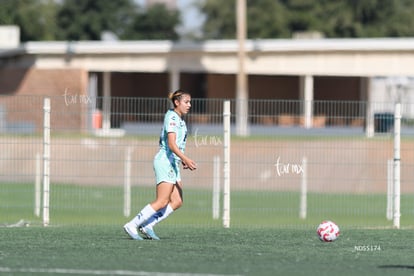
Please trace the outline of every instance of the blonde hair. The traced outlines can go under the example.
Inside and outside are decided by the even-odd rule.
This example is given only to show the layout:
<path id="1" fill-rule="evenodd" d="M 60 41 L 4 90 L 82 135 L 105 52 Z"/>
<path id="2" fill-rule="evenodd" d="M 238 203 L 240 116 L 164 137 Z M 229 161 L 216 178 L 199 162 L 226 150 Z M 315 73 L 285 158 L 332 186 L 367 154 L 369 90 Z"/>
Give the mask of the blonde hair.
<path id="1" fill-rule="evenodd" d="M 183 95 L 190 95 L 189 93 L 181 89 L 179 89 L 173 92 L 170 92 L 168 96 L 168 99 L 170 99 L 174 107 L 176 107 L 175 100 L 177 100 L 179 101 Z"/>

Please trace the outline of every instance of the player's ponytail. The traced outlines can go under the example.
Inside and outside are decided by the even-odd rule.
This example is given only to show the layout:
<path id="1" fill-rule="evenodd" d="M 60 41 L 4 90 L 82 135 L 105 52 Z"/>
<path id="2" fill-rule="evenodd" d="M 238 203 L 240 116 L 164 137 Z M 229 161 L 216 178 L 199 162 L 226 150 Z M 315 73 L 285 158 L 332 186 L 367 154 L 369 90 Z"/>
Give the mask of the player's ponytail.
<path id="1" fill-rule="evenodd" d="M 181 89 L 179 89 L 174 92 L 170 92 L 168 96 L 168 99 L 170 99 L 174 107 L 176 107 L 176 105 L 175 101 L 177 100 L 179 101 L 183 95 L 187 94 L 188 96 L 189 94 L 189 93 Z"/>

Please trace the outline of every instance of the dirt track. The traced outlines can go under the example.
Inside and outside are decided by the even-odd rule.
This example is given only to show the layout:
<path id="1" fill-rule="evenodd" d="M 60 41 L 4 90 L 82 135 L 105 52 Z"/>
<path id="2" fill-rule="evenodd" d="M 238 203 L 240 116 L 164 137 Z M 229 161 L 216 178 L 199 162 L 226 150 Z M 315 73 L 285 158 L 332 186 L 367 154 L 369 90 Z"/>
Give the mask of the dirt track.
<path id="1" fill-rule="evenodd" d="M 309 191 L 359 193 L 385 193 L 387 185 L 387 160 L 393 159 L 393 144 L 391 139 L 357 139 L 305 140 L 270 140 L 247 140 L 233 139 L 231 145 L 231 189 L 274 190 L 285 190 L 292 191 L 299 190 L 302 177 L 306 174 Z M 157 140 L 79 138 L 52 138 L 51 183 L 71 183 L 93 185 L 123 185 L 128 148 L 131 154 L 131 185 L 154 185 L 154 174 L 152 168 L 152 159 L 157 149 Z M 0 139 L 0 173 L 1 181 L 35 181 L 36 153 L 42 153 L 42 143 L 40 138 L 4 138 Z M 213 179 L 213 156 L 220 156 L 221 166 L 223 161 L 223 146 L 221 137 L 207 137 L 190 137 L 187 146 L 187 154 L 198 162 L 199 168 L 193 172 L 183 171 L 183 183 L 188 187 L 212 187 Z M 401 162 L 401 193 L 414 193 L 414 140 L 403 140 Z M 304 156 L 307 160 L 307 165 L 302 164 Z"/>

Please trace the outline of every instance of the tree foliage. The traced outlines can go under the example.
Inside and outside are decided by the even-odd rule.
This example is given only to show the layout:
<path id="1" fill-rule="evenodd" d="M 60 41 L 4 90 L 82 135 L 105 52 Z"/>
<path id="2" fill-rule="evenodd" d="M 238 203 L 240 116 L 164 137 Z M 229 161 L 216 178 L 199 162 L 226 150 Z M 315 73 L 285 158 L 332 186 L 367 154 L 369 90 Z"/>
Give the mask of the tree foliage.
<path id="1" fill-rule="evenodd" d="M 154 4 L 148 11 L 139 13 L 134 17 L 131 23 L 126 30 L 125 33 L 121 34 L 121 37 L 127 39 L 132 39 L 136 40 L 149 39 L 151 40 L 160 39 L 176 40 L 179 38 L 175 28 L 180 22 L 180 15 L 178 11 L 171 11 L 167 9 L 165 5 L 161 4 Z"/>
<path id="2" fill-rule="evenodd" d="M 44 0 L 40 1 L 26 0 L 0 0 L 0 25 L 16 25 L 20 26 L 21 38 L 23 41 L 34 40 L 54 40 L 57 29 L 56 31 L 56 10 L 57 6 L 53 0 Z"/>
<path id="3" fill-rule="evenodd" d="M 68 40 L 99 40 L 103 31 L 110 31 L 118 35 L 123 33 L 123 30 L 128 22 L 123 22 L 125 19 L 133 17 L 134 7 L 131 1 L 127 0 L 102 0 L 98 1 L 94 0 L 65 0 L 57 13 L 57 24 L 60 31 L 57 38 Z"/>
<path id="4" fill-rule="evenodd" d="M 0 25 L 18 25 L 21 30 L 21 41 L 58 40 L 100 40 L 103 31 L 107 31 L 113 33 L 120 39 L 128 40 L 137 39 L 177 39 L 179 34 L 175 31 L 180 21 L 180 16 L 178 10 L 169 10 L 163 5 L 154 5 L 146 9 L 141 7 L 133 0 L 59 0 L 0 0 Z"/>
<path id="5" fill-rule="evenodd" d="M 112 32 L 121 40 L 152 39 L 165 39 L 174 40 L 179 39 L 177 28 L 180 23 L 180 15 L 178 11 L 170 10 L 163 5 L 154 5 L 147 9 L 139 6 L 136 0 L 0 0 L 0 25 L 18 25 L 21 29 L 21 41 L 52 40 L 100 40 L 102 32 L 107 31 Z M 252 39 L 269 38 L 290 38 L 296 32 L 318 31 L 326 37 L 348 37 L 352 38 L 365 37 L 401 37 L 414 36 L 414 1 L 410 0 L 247 0 L 247 36 Z M 206 18 L 203 28 L 203 39 L 233 39 L 236 35 L 235 5 L 237 0 L 201 0 L 199 9 L 205 14 Z"/>
<path id="6" fill-rule="evenodd" d="M 317 31 L 328 37 L 401 37 L 414 35 L 414 18 L 411 14 L 414 10 L 414 1 L 408 0 L 342 0 L 338 1 L 326 0 L 246 0 L 247 6 L 247 34 L 249 38 L 285 38 L 292 37 L 293 33 L 298 32 Z M 235 5 L 237 0 L 228 1 L 206 0 L 201 8 L 207 19 L 204 28 L 205 39 L 235 38 L 236 32 Z"/>

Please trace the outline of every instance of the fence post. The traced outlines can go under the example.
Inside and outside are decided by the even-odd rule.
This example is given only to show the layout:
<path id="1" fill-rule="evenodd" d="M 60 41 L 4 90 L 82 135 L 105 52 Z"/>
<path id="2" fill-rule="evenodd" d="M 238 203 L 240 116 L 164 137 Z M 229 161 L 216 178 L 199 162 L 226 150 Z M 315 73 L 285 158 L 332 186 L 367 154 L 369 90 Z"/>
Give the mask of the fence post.
<path id="1" fill-rule="evenodd" d="M 34 213 L 36 217 L 40 217 L 41 203 L 41 173 L 42 175 L 41 168 L 41 161 L 42 161 L 40 152 L 36 154 L 35 165 L 35 200 Z"/>
<path id="2" fill-rule="evenodd" d="M 126 150 L 125 158 L 124 173 L 124 212 L 123 212 L 125 217 L 129 217 L 131 212 L 131 161 L 132 147 L 128 147 Z"/>
<path id="3" fill-rule="evenodd" d="M 300 206 L 300 213 L 299 215 L 301 219 L 306 219 L 307 215 L 307 158 L 305 157 L 303 157 L 302 162 L 302 168 L 301 187 Z"/>
<path id="4" fill-rule="evenodd" d="M 387 220 L 392 220 L 393 218 L 393 160 L 387 160 L 387 199 L 386 216 Z"/>
<path id="5" fill-rule="evenodd" d="M 217 219 L 219 218 L 220 208 L 220 156 L 214 156 L 213 167 L 213 189 L 212 204 L 213 208 L 212 213 L 213 219 Z"/>
<path id="6" fill-rule="evenodd" d="M 230 227 L 230 139 L 231 131 L 230 118 L 231 114 L 230 107 L 230 100 L 226 100 L 223 107 L 224 111 L 223 114 L 224 136 L 224 170 L 223 168 L 224 175 L 224 181 L 223 202 L 223 225 L 226 229 Z"/>
<path id="7" fill-rule="evenodd" d="M 394 186 L 393 193 L 394 191 L 394 205 L 393 226 L 398 229 L 400 228 L 400 170 L 400 155 L 401 133 L 400 134 L 401 126 L 401 104 L 397 103 L 395 106 L 394 121 L 394 168 L 393 172 Z"/>
<path id="8" fill-rule="evenodd" d="M 44 98 L 44 114 L 43 137 L 43 226 L 48 226 L 50 221 L 49 214 L 50 190 L 50 117 L 51 109 L 50 98 Z"/>

